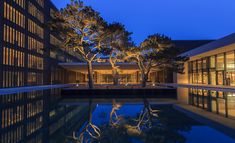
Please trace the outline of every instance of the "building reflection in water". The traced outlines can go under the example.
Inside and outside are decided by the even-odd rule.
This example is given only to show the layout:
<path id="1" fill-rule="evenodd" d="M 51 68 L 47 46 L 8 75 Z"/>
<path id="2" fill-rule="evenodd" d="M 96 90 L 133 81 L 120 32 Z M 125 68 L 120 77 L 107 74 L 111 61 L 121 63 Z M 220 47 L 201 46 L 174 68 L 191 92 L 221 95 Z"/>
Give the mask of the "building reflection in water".
<path id="1" fill-rule="evenodd" d="M 60 89 L 50 89 L 52 90 L 38 91 L 34 91 L 32 92 L 15 94 L 0 96 L 0 108 L 1 112 L 0 116 L 1 122 L 0 134 L 1 139 L 0 142 L 3 143 L 49 143 L 53 143 L 64 142 L 63 139 L 65 135 L 70 133 L 71 129 L 79 125 L 78 121 L 81 121 L 80 126 L 83 122 L 80 115 L 87 110 L 82 106 L 61 106 L 58 104 L 60 100 Z"/>
<path id="2" fill-rule="evenodd" d="M 210 90 L 198 89 L 192 88 L 190 89 L 189 100 L 189 104 L 193 105 L 195 106 L 206 110 L 232 119 L 235 119 L 235 93 L 227 92 L 222 92 Z"/>

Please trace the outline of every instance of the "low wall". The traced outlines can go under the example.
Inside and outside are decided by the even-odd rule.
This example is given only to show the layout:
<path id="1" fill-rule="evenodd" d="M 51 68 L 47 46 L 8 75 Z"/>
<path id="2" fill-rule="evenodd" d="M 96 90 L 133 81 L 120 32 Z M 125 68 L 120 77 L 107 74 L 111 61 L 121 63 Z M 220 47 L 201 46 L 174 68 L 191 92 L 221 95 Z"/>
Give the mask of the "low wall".
<path id="1" fill-rule="evenodd" d="M 76 84 L 57 84 L 53 85 L 49 85 L 33 86 L 18 87 L 12 88 L 0 88 L 0 96 L 3 95 L 13 94 L 22 93 L 35 91 L 39 91 L 52 89 L 65 88 L 72 87 Z"/>
<path id="2" fill-rule="evenodd" d="M 62 98 L 166 98 L 177 99 L 177 90 L 172 88 L 165 88 L 147 89 L 76 89 L 67 88 L 63 89 L 62 90 Z"/>

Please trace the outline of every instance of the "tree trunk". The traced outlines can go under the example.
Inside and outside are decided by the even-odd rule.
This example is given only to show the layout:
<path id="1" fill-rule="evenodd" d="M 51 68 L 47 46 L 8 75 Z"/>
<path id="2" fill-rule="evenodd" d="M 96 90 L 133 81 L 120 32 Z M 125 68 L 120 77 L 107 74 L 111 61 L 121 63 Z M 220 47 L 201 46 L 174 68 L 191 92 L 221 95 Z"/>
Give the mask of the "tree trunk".
<path id="1" fill-rule="evenodd" d="M 88 61 L 88 86 L 91 90 L 92 89 L 94 88 L 93 79 L 93 75 L 92 62 L 90 61 Z"/>
<path id="2" fill-rule="evenodd" d="M 142 75 L 142 87 L 146 87 L 146 83 L 148 79 L 148 75 L 144 73 Z"/>
<path id="3" fill-rule="evenodd" d="M 118 85 L 119 84 L 118 81 L 118 67 L 114 64 L 117 63 L 113 61 L 111 57 L 110 56 L 109 61 L 112 67 L 112 73 L 113 81 L 113 85 Z"/>
<path id="4" fill-rule="evenodd" d="M 115 85 L 119 85 L 119 81 L 117 80 L 119 79 L 118 75 L 119 77 L 117 69 L 113 69 L 113 84 Z"/>

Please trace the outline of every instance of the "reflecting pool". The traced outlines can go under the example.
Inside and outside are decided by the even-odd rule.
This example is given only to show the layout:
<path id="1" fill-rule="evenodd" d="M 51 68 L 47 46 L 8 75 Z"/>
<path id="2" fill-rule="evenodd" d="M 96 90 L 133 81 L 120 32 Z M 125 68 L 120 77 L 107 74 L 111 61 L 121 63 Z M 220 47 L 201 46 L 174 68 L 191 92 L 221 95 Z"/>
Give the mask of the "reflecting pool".
<path id="1" fill-rule="evenodd" d="M 71 101 L 61 100 L 60 89 L 49 89 L 51 90 L 35 91 L 24 93 L 12 94 L 0 96 L 0 126 L 0 143 L 235 143 L 233 139 L 222 133 L 216 130 L 198 122 L 188 117 L 182 113 L 174 110 L 169 101 L 167 102 L 160 102 L 156 99 L 91 99 L 79 99 Z"/>
<path id="2" fill-rule="evenodd" d="M 172 105 L 161 105 L 153 103 L 150 103 L 148 99 L 143 99 L 142 102 L 118 102 L 117 100 L 113 99 L 114 100 L 101 103 L 94 100 L 87 101 L 88 107 L 88 112 L 86 121 L 80 129 L 74 130 L 71 136 L 67 137 L 66 142 L 71 143 L 84 143 L 88 142 L 101 143 L 200 143 L 234 143 L 235 140 L 212 128 L 211 128 L 188 117 L 182 113 L 177 111 L 173 109 Z"/>

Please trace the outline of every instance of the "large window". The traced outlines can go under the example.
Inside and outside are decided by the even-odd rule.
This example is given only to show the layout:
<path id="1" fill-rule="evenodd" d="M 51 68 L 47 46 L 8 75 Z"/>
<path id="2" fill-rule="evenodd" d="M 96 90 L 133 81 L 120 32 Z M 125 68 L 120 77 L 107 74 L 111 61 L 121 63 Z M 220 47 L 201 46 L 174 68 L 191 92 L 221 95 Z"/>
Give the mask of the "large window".
<path id="1" fill-rule="evenodd" d="M 198 83 L 200 84 L 204 83 L 202 81 L 202 73 L 200 71 L 198 74 Z"/>
<path id="2" fill-rule="evenodd" d="M 29 54 L 28 57 L 28 68 L 36 69 L 43 70 L 43 58 L 39 57 Z"/>
<path id="3" fill-rule="evenodd" d="M 203 78 L 202 76 L 203 80 L 203 84 L 208 84 L 208 73 L 207 72 L 203 72 Z"/>
<path id="4" fill-rule="evenodd" d="M 43 54 L 43 50 L 44 46 L 43 43 L 29 36 L 28 39 L 28 49 L 32 51 L 34 51 L 38 53 Z"/>
<path id="5" fill-rule="evenodd" d="M 13 44 L 14 46 L 21 47 L 25 47 L 25 35 L 17 30 L 9 26 L 5 25 L 4 26 L 4 36 L 3 40 L 6 42 Z"/>
<path id="6" fill-rule="evenodd" d="M 203 57 L 203 58 L 192 61 L 190 61 L 189 72 L 190 73 L 189 75 L 190 83 L 207 84 L 216 85 L 220 85 L 235 86 L 235 51 L 230 51 L 232 52 L 223 53 L 216 55 L 215 55 L 208 57 Z"/>
<path id="7" fill-rule="evenodd" d="M 198 60 L 197 63 L 198 67 L 197 65 L 198 70 L 201 70 L 202 68 L 202 60 Z"/>
<path id="8" fill-rule="evenodd" d="M 219 54 L 221 55 L 217 55 L 217 61 L 216 66 L 217 64 L 217 70 L 224 70 L 224 54 Z"/>
<path id="9" fill-rule="evenodd" d="M 211 56 L 210 59 L 210 68 L 215 68 L 215 56 Z"/>
<path id="10" fill-rule="evenodd" d="M 195 60 L 193 63 L 193 71 L 196 71 L 197 69 L 197 62 Z"/>
<path id="11" fill-rule="evenodd" d="M 198 83 L 198 78 L 197 73 L 193 73 L 192 76 L 193 76 L 192 81 L 192 83 Z"/>
<path id="12" fill-rule="evenodd" d="M 213 71 L 211 72 L 210 73 L 210 84 L 212 85 L 216 85 L 216 73 L 217 72 Z"/>
<path id="13" fill-rule="evenodd" d="M 229 70 L 235 69 L 235 62 L 234 55 L 234 51 L 226 53 L 226 69 Z"/>
<path id="14" fill-rule="evenodd" d="M 33 21 L 29 19 L 28 20 L 28 31 L 38 36 L 43 39 L 44 33 L 44 29 L 37 24 Z"/>
<path id="15" fill-rule="evenodd" d="M 24 67 L 24 53 L 20 51 L 16 50 L 12 48 L 10 48 L 4 47 L 3 50 L 3 64 L 6 65 L 21 67 Z"/>
<path id="16" fill-rule="evenodd" d="M 217 72 L 217 84 L 219 85 L 223 85 L 224 81 L 224 76 L 223 72 Z"/>
<path id="17" fill-rule="evenodd" d="M 227 72 L 226 75 L 226 81 L 228 86 L 235 86 L 235 71 L 230 71 L 232 72 Z"/>
<path id="18" fill-rule="evenodd" d="M 203 69 L 207 69 L 207 59 L 203 59 L 202 63 L 203 67 L 202 65 Z"/>
<path id="19" fill-rule="evenodd" d="M 44 16 L 42 12 L 38 9 L 36 8 L 38 7 L 34 6 L 31 2 L 29 2 L 28 11 L 32 16 L 36 17 L 39 21 L 43 23 L 44 21 Z"/>
<path id="20" fill-rule="evenodd" d="M 7 19 L 12 22 L 24 28 L 25 26 L 25 16 L 20 12 L 10 5 L 5 2 L 4 3 L 4 18 Z"/>

